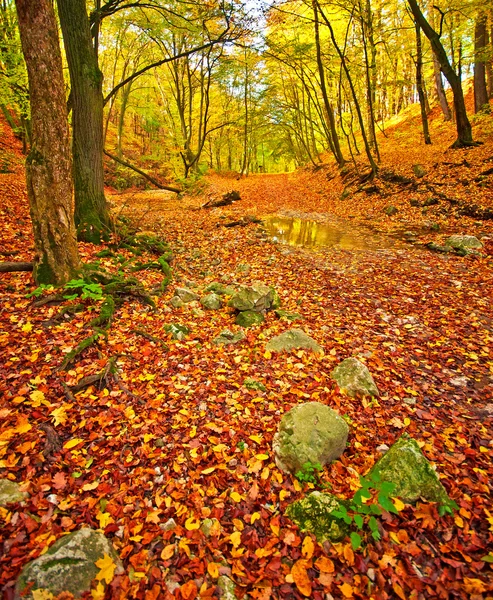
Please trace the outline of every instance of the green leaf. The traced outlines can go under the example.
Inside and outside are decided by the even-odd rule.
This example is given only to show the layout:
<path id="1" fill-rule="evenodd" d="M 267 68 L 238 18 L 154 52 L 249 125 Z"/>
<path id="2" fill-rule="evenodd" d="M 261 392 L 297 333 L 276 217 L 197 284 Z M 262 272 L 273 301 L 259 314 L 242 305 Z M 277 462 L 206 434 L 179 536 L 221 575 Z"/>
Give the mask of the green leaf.
<path id="1" fill-rule="evenodd" d="M 382 510 L 381 509 L 378 505 L 374 504 L 371 504 L 370 507 L 370 512 L 375 515 L 380 515 L 382 514 Z"/>
<path id="2" fill-rule="evenodd" d="M 493 555 L 492 553 L 488 553 L 490 554 L 484 556 L 479 560 L 481 560 L 488 563 L 493 563 Z"/>
<path id="3" fill-rule="evenodd" d="M 379 493 L 378 497 L 378 501 L 381 507 L 388 512 L 397 514 L 398 512 L 391 500 L 390 501 L 389 497 L 381 493 Z"/>
<path id="4" fill-rule="evenodd" d="M 378 532 L 378 523 L 374 516 L 372 516 L 371 518 L 370 516 L 369 524 L 370 530 L 373 532 Z"/>
<path id="5" fill-rule="evenodd" d="M 380 483 L 380 492 L 389 495 L 391 495 L 394 490 L 395 490 L 396 486 L 396 484 L 392 482 L 384 481 Z"/>
<path id="6" fill-rule="evenodd" d="M 360 535 L 354 532 L 350 533 L 350 538 L 353 550 L 357 550 L 361 547 L 362 539 Z"/>
<path id="7" fill-rule="evenodd" d="M 355 514 L 354 517 L 354 521 L 358 528 L 362 529 L 363 527 L 364 522 L 363 517 L 359 514 Z"/>

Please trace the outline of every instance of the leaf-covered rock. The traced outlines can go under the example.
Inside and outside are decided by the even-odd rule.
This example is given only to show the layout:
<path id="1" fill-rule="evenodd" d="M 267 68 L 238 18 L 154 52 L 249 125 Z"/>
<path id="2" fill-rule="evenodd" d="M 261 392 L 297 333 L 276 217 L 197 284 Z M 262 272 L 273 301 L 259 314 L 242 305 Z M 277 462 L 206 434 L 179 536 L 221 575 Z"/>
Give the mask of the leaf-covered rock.
<path id="1" fill-rule="evenodd" d="M 346 446 L 349 429 L 344 419 L 335 411 L 329 407 L 319 402 L 311 402 L 295 406 L 282 417 L 278 430 L 273 440 L 273 449 L 276 463 L 279 469 L 294 474 L 303 468 L 304 463 L 324 465 L 340 457 Z"/>
<path id="2" fill-rule="evenodd" d="M 241 312 L 246 311 L 264 312 L 270 309 L 275 309 L 279 308 L 280 304 L 279 296 L 275 289 L 260 283 L 256 283 L 249 287 L 245 286 L 232 296 L 229 302 L 230 306 Z"/>
<path id="3" fill-rule="evenodd" d="M 218 295 L 232 295 L 235 293 L 235 289 L 231 286 L 226 285 L 219 282 L 213 282 L 205 288 L 205 292 L 212 292 Z"/>
<path id="4" fill-rule="evenodd" d="M 58 539 L 46 553 L 30 562 L 23 568 L 16 584 L 16 599 L 24 598 L 29 599 L 34 598 L 33 591 L 38 590 L 47 590 L 55 596 L 64 592 L 70 592 L 75 598 L 79 598 L 88 591 L 102 569 L 95 564 L 106 556 L 106 561 L 110 568 L 106 571 L 112 575 L 106 578 L 107 584 L 111 581 L 114 573 L 121 573 L 123 569 L 119 557 L 108 539 L 101 533 L 89 528 L 83 528 Z M 29 592 L 25 591 L 29 586 Z"/>
<path id="5" fill-rule="evenodd" d="M 446 241 L 445 244 L 451 247 L 456 250 L 478 250 L 482 248 L 482 244 L 477 237 L 470 235 L 457 235 L 459 234 L 450 236 Z"/>
<path id="6" fill-rule="evenodd" d="M 291 329 L 271 339 L 266 345 L 266 351 L 277 352 L 289 351 L 295 349 L 306 349 L 318 354 L 323 354 L 323 348 L 312 338 L 303 331 L 299 329 Z"/>
<path id="7" fill-rule="evenodd" d="M 454 506 L 453 502 L 449 497 L 436 472 L 423 454 L 417 442 L 407 434 L 403 434 L 377 462 L 368 475 L 369 479 L 375 473 L 379 474 L 381 481 L 387 481 L 396 485 L 393 495 L 402 499 L 406 502 L 413 503 L 420 498 L 447 506 Z"/>
<path id="8" fill-rule="evenodd" d="M 246 310 L 248 311 L 243 311 L 238 314 L 235 321 L 237 325 L 247 328 L 257 325 L 261 324 L 265 319 L 263 314 L 252 310 Z"/>
<path id="9" fill-rule="evenodd" d="M 362 396 L 380 396 L 379 391 L 367 367 L 356 358 L 352 357 L 342 361 L 332 372 L 331 376 L 336 382 L 341 390 L 351 397 Z"/>
<path id="10" fill-rule="evenodd" d="M 222 301 L 219 295 L 215 293 L 211 293 L 201 298 L 200 302 L 204 308 L 211 310 L 219 310 L 222 306 Z"/>
<path id="11" fill-rule="evenodd" d="M 182 302 L 187 303 L 194 301 L 199 299 L 199 295 L 193 291 L 187 288 L 176 288 L 175 292 L 175 296 L 176 296 L 182 300 Z"/>
<path id="12" fill-rule="evenodd" d="M 213 339 L 213 343 L 217 345 L 225 345 L 236 344 L 246 338 L 245 334 L 241 331 L 234 333 L 227 329 L 225 329 L 215 338 Z"/>
<path id="13" fill-rule="evenodd" d="M 276 309 L 278 310 L 275 310 L 276 315 L 281 319 L 285 319 L 289 321 L 301 320 L 304 318 L 301 314 L 289 312 L 281 309 Z"/>
<path id="14" fill-rule="evenodd" d="M 16 482 L 6 479 L 0 479 L 0 507 L 3 507 L 9 504 L 23 501 L 27 497 L 27 493 L 20 491 L 20 485 Z"/>
<path id="15" fill-rule="evenodd" d="M 326 541 L 335 542 L 341 541 L 347 534 L 349 528 L 342 520 L 332 515 L 333 511 L 339 510 L 340 506 L 340 501 L 333 495 L 327 492 L 314 491 L 303 498 L 291 504 L 286 508 L 285 515 L 297 525 L 301 531 L 306 531 L 312 533 L 316 536 L 318 542 L 322 543 Z"/>

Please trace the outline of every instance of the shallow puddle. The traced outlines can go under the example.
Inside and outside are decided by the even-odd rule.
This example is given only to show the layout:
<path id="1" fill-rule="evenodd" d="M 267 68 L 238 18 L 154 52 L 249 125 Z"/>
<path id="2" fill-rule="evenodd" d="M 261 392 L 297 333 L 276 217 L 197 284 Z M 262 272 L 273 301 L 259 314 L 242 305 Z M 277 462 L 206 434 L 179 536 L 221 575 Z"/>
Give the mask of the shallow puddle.
<path id="1" fill-rule="evenodd" d="M 395 242 L 391 239 L 376 235 L 367 230 L 352 228 L 350 223 L 330 223 L 291 217 L 274 215 L 263 219 L 263 226 L 267 235 L 274 241 L 294 246 L 299 246 L 307 248 L 322 247 L 335 247 L 348 250 L 377 250 L 395 246 Z"/>

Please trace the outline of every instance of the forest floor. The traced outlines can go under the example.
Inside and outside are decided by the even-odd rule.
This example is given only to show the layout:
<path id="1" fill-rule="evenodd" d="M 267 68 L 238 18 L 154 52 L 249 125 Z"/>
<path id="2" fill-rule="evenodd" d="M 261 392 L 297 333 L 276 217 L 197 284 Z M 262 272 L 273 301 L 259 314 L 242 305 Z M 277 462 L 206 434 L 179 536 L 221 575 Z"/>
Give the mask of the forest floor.
<path id="1" fill-rule="evenodd" d="M 156 301 L 156 310 L 132 300 L 117 310 L 109 333 L 62 371 L 63 357 L 91 332 L 89 323 L 99 302 L 85 299 L 86 309 L 67 318 L 56 318 L 61 306 L 39 305 L 25 296 L 35 288 L 30 273 L 1 274 L 0 475 L 23 483 L 28 499 L 0 510 L 3 550 L 0 554 L 0 586 L 9 599 L 21 568 L 62 535 L 85 524 L 105 531 L 123 560 L 124 573 L 116 576 L 106 592 L 111 598 L 219 598 L 218 579 L 225 574 L 234 582 L 237 598 L 468 598 L 493 598 L 492 420 L 493 416 L 493 259 L 487 238 L 483 255 L 466 257 L 430 252 L 424 244 L 443 241 L 450 232 L 493 238 L 493 221 L 461 215 L 464 200 L 482 210 L 493 208 L 492 186 L 493 140 L 487 120 L 476 125 L 475 134 L 486 143 L 474 149 L 448 151 L 454 133 L 435 119 L 433 147 L 411 142 L 417 130 L 389 129 L 382 143 L 382 171 L 413 179 L 410 183 L 380 178 L 361 187 L 352 173 L 343 181 L 330 166 L 291 174 L 257 175 L 240 180 L 209 176 L 207 194 L 183 199 L 159 191 L 110 194 L 114 214 L 129 216 L 141 230 L 157 232 L 173 249 L 173 281 Z M 358 475 L 365 474 L 379 457 L 378 446 L 391 444 L 405 431 L 417 440 L 460 509 L 440 518 L 435 505 L 422 502 L 381 517 L 382 540 L 374 542 L 365 535 L 362 549 L 354 551 L 349 541 L 319 545 L 284 516 L 285 507 L 311 488 L 277 469 L 270 444 L 283 413 L 296 404 L 315 400 L 337 409 L 350 425 L 348 446 L 340 459 L 325 467 L 320 479 L 336 495 L 347 499 L 359 486 Z M 239 331 L 231 309 L 203 310 L 197 302 L 175 309 L 169 303 L 176 287 L 196 285 L 196 291 L 214 282 L 237 285 L 260 281 L 276 288 L 284 309 L 304 316 L 295 323 L 324 347 L 323 357 L 304 351 L 276 355 L 265 351 L 266 341 L 293 326 L 270 311 L 262 325 L 245 330 L 246 338 L 235 346 L 217 347 L 212 340 L 223 330 Z M 3 124 L 0 147 L 5 166 L 0 174 L 3 254 L 6 260 L 32 260 L 32 242 L 22 167 L 15 142 Z M 335 246 L 291 247 L 268 238 L 259 223 L 230 227 L 223 225 L 247 216 L 263 217 L 274 214 L 339 225 L 345 234 Z M 365 361 L 382 395 L 373 403 L 344 396 L 329 376 L 334 366 L 352 355 Z M 238 188 L 242 199 L 229 207 L 201 209 L 206 199 Z M 119 373 L 75 392 L 78 381 L 102 370 L 114 358 Z M 95 260 L 100 247 L 80 244 L 83 260 Z M 138 276 L 148 287 L 160 280 L 155 271 L 141 271 Z M 219 520 L 208 536 L 199 527 L 207 517 Z M 173 340 L 171 325 L 186 326 L 188 333 Z M 418 180 L 411 169 L 418 162 L 428 173 Z M 252 378 L 262 385 L 256 391 L 244 383 Z M 383 211 L 390 204 L 399 211 L 389 218 Z M 423 201 L 435 196 L 439 203 L 422 208 Z M 101 258 L 106 269 L 116 267 L 110 258 Z M 413 231 L 413 243 L 405 243 L 405 231 Z M 177 527 L 162 526 L 173 518 Z"/>

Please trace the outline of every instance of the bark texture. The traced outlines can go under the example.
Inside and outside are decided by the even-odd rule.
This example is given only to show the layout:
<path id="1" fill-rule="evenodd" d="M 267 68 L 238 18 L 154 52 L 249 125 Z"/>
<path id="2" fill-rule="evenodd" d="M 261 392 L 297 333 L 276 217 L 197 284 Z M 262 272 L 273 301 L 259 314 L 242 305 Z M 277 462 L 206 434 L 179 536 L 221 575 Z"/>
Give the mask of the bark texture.
<path id="1" fill-rule="evenodd" d="M 71 104 L 73 112 L 73 150 L 75 197 L 75 221 L 79 240 L 95 243 L 100 243 L 102 239 L 107 239 L 110 232 L 110 216 L 104 193 L 103 148 L 103 105 L 102 84 L 103 78 L 92 42 L 90 27 L 85 0 L 58 0 L 58 9 L 71 81 Z"/>
<path id="2" fill-rule="evenodd" d="M 26 162 L 27 185 L 35 243 L 34 278 L 37 283 L 63 284 L 71 278 L 80 266 L 73 215 L 74 211 L 71 155 L 61 55 L 53 6 L 51 0 L 15 0 L 23 52 L 28 73 L 32 121 L 32 146 Z"/>
<path id="3" fill-rule="evenodd" d="M 486 81 L 486 73 L 487 51 L 488 40 L 487 31 L 487 17 L 484 12 L 480 12 L 475 21 L 475 51 L 474 74 L 474 91 L 475 113 L 484 112 L 490 112 L 488 93 Z"/>
<path id="4" fill-rule="evenodd" d="M 418 23 L 415 23 L 416 43 L 416 49 L 417 53 L 416 60 L 416 83 L 420 105 L 421 117 L 424 140 L 425 144 L 431 144 L 431 136 L 430 138 L 426 106 L 426 99 L 423 78 L 423 71 L 422 48 L 420 31 L 420 27 Z"/>

